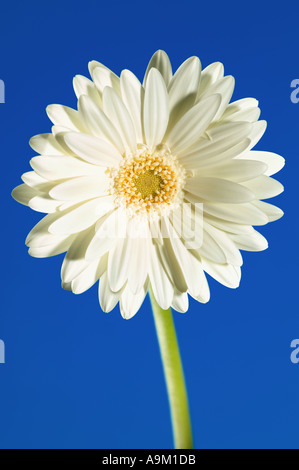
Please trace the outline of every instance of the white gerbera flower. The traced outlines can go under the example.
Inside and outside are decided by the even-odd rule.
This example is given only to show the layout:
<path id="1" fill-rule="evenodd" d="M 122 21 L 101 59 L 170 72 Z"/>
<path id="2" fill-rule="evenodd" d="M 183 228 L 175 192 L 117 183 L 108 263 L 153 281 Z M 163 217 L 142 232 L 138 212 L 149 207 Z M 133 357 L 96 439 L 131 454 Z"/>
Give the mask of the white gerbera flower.
<path id="1" fill-rule="evenodd" d="M 275 196 L 283 191 L 282 185 L 270 176 L 283 168 L 284 159 L 273 153 L 251 150 L 262 136 L 266 128 L 266 121 L 258 121 L 260 113 L 257 102 L 253 97 L 229 103 L 234 89 L 233 76 L 224 76 L 222 63 L 214 63 L 202 71 L 199 59 L 194 56 L 185 61 L 173 75 L 169 59 L 165 52 L 158 50 L 151 59 L 142 85 L 132 72 L 124 70 L 119 78 L 102 64 L 93 60 L 89 65 L 92 81 L 82 76 L 74 77 L 74 88 L 78 101 L 78 110 L 59 105 L 50 105 L 46 110 L 53 124 L 52 133 L 35 136 L 30 141 L 31 147 L 40 154 L 30 161 L 33 170 L 22 175 L 23 183 L 12 192 L 15 199 L 37 211 L 48 213 L 31 231 L 26 240 L 31 256 L 47 257 L 66 252 L 61 271 L 62 286 L 79 295 L 99 280 L 99 300 L 103 311 L 110 312 L 119 300 L 122 316 L 129 319 L 138 311 L 151 284 L 156 301 L 165 310 L 169 306 L 184 313 L 188 308 L 188 294 L 201 302 L 208 302 L 210 293 L 204 271 L 226 286 L 235 288 L 239 285 L 242 261 L 240 250 L 258 251 L 267 248 L 267 240 L 251 226 L 262 225 L 282 217 L 282 210 L 261 200 Z M 190 220 L 200 229 L 193 231 L 193 244 L 190 245 L 190 230 L 184 230 Z"/>

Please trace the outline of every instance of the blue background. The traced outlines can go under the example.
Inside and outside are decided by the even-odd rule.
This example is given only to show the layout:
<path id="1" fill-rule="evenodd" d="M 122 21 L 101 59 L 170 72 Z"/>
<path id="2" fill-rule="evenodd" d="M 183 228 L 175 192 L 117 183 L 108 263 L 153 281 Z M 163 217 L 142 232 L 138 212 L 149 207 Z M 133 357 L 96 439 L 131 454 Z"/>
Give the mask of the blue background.
<path id="1" fill-rule="evenodd" d="M 260 100 L 262 118 L 268 120 L 268 130 L 256 148 L 275 152 L 285 156 L 287 164 L 278 177 L 286 187 L 285 193 L 274 201 L 285 211 L 285 218 L 260 229 L 269 241 L 269 249 L 261 253 L 245 253 L 241 287 L 232 291 L 210 279 L 211 300 L 206 306 L 192 301 L 188 314 L 174 314 L 189 392 L 196 448 L 299 448 L 299 365 L 290 362 L 291 340 L 299 337 L 298 292 L 298 158 L 299 105 L 290 101 L 291 81 L 299 77 L 298 58 L 298 1 L 278 4 L 263 1 L 239 2 L 157 1 L 145 2 L 91 1 L 77 2 L 51 0 L 1 3 L 1 40 L 0 78 L 6 83 L 6 103 L 0 105 L 1 135 L 1 293 L 0 336 L 6 344 L 6 364 L 0 364 L 0 448 L 171 448 L 172 440 L 166 393 L 149 300 L 145 302 L 140 312 L 130 321 L 122 320 L 117 307 L 111 314 L 103 314 L 98 304 L 96 287 L 78 297 L 60 288 L 60 268 L 62 256 L 46 259 L 30 258 L 24 244 L 25 236 L 42 215 L 15 203 L 10 196 L 11 189 L 20 183 L 20 175 L 29 169 L 29 160 L 34 154 L 27 142 L 32 135 L 49 131 L 50 125 L 44 109 L 50 102 L 76 106 L 71 80 L 75 74 L 88 75 L 87 62 L 95 58 L 118 72 L 128 67 L 141 79 L 152 54 L 160 47 L 168 52 L 175 70 L 188 56 L 199 55 L 204 66 L 216 60 L 224 62 L 226 73 L 236 77 L 235 99 L 252 96 Z"/>

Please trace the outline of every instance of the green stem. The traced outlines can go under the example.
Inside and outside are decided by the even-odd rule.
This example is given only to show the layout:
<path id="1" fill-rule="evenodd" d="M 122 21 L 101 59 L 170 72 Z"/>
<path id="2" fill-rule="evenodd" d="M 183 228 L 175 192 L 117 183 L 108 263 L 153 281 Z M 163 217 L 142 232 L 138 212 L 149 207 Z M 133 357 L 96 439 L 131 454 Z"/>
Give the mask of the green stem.
<path id="1" fill-rule="evenodd" d="M 187 395 L 183 371 L 171 309 L 163 310 L 157 303 L 155 299 L 151 287 L 149 291 L 156 328 L 160 349 L 169 400 L 175 447 L 177 449 L 193 449 L 192 438 L 192 434 Z"/>

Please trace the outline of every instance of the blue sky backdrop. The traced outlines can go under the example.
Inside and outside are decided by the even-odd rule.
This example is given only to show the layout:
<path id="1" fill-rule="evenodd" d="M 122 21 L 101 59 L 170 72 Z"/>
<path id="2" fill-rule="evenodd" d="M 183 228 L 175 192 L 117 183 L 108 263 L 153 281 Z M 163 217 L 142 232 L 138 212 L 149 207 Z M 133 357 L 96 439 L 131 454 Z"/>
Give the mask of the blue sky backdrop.
<path id="1" fill-rule="evenodd" d="M 60 281 L 61 256 L 45 259 L 31 259 L 24 244 L 25 236 L 42 215 L 16 203 L 10 196 L 12 188 L 20 183 L 20 175 L 29 169 L 29 160 L 34 154 L 27 142 L 32 135 L 49 132 L 51 124 L 44 111 L 49 103 L 58 103 L 76 107 L 71 78 L 78 73 L 88 76 L 87 64 L 90 59 L 99 60 L 119 74 L 123 68 L 129 68 L 141 79 L 151 55 L 159 48 L 167 50 L 175 70 L 188 56 L 198 55 L 204 67 L 214 61 L 223 61 L 226 74 L 233 74 L 236 80 L 234 99 L 251 96 L 259 99 L 263 118 L 268 121 L 268 129 L 256 149 L 273 151 L 286 157 L 286 168 L 277 176 L 285 186 L 285 193 L 272 201 L 285 211 L 284 218 L 259 230 L 269 241 L 269 249 L 260 253 L 244 253 L 241 287 L 236 290 L 227 289 L 210 279 L 211 299 L 207 305 L 191 302 L 189 314 L 174 314 L 189 393 L 196 448 L 299 448 L 298 428 L 299 414 L 299 365 L 290 361 L 290 342 L 299 336 L 298 287 L 298 217 L 299 105 L 290 102 L 291 80 L 299 78 L 298 45 L 298 2 L 278 3 L 260 0 L 248 2 L 153 1 L 149 2 L 87 0 L 80 2 L 62 0 L 49 2 L 29 1 L 2 2 L 0 40 L 0 77 L 6 84 L 6 104 L 0 104 L 1 206 L 1 290 L 0 337 L 6 345 L 6 364 L 0 364 L 0 448 L 170 448 L 172 444 L 167 398 L 149 300 L 145 302 L 140 312 L 130 321 L 122 320 L 117 307 L 110 315 L 103 313 L 98 304 L 96 287 L 78 297 L 61 289 Z"/>

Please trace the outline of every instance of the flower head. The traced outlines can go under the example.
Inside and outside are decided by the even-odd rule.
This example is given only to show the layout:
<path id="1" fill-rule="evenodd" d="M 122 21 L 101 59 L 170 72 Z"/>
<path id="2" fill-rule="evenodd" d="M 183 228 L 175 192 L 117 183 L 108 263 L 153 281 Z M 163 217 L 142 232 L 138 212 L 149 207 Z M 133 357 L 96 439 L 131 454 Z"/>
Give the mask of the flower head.
<path id="1" fill-rule="evenodd" d="M 202 71 L 199 59 L 194 56 L 185 61 L 173 75 L 168 55 L 158 50 L 150 60 L 142 85 L 131 71 L 124 70 L 119 77 L 99 62 L 93 61 L 88 65 L 92 80 L 79 76 L 74 77 L 74 88 L 78 101 L 78 110 L 59 105 L 50 105 L 46 110 L 53 124 L 52 133 L 37 135 L 31 139 L 30 145 L 40 155 L 33 157 L 30 163 L 33 170 L 22 175 L 23 184 L 14 189 L 13 198 L 33 209 L 47 214 L 31 231 L 26 240 L 31 256 L 47 257 L 66 252 L 61 271 L 62 286 L 78 294 L 84 292 L 99 280 L 99 300 L 103 311 L 111 311 L 119 300 L 122 316 L 131 318 L 140 308 L 151 282 L 155 298 L 162 308 L 172 307 L 181 312 L 188 310 L 188 294 L 200 302 L 208 302 L 210 294 L 205 272 L 227 287 L 236 288 L 240 282 L 242 259 L 240 250 L 259 251 L 267 248 L 267 240 L 251 226 L 264 225 L 283 216 L 280 209 L 262 200 L 278 195 L 283 189 L 282 184 L 270 177 L 284 166 L 284 159 L 274 153 L 252 150 L 266 129 L 266 121 L 259 121 L 260 111 L 256 99 L 248 98 L 229 103 L 234 89 L 234 77 L 224 75 L 222 63 L 213 63 Z"/>

